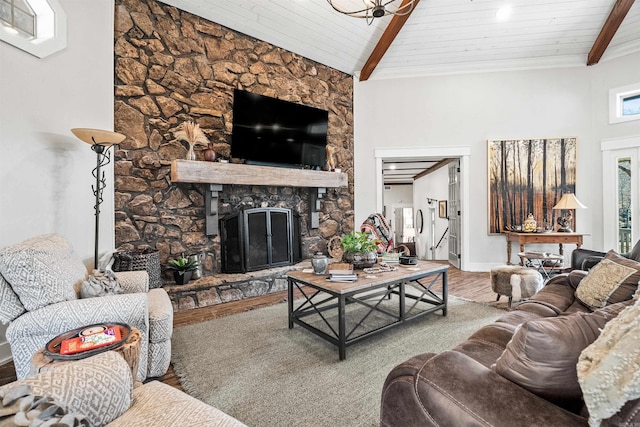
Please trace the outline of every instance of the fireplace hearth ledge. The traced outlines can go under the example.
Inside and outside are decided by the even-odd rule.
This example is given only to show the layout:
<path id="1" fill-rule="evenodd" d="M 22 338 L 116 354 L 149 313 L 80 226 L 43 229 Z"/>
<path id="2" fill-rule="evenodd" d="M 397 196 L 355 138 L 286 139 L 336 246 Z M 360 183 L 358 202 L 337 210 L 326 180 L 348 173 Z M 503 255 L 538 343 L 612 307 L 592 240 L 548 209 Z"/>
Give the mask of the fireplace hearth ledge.
<path id="1" fill-rule="evenodd" d="M 265 295 L 286 290 L 287 286 L 287 279 L 286 275 L 289 271 L 300 270 L 311 267 L 310 260 L 304 260 L 298 264 L 262 270 L 241 274 L 237 273 L 231 274 L 218 274 L 214 276 L 206 276 L 185 285 L 177 285 L 173 283 L 166 283 L 163 287 L 168 293 L 172 303 L 174 312 L 178 312 L 198 308 Z"/>

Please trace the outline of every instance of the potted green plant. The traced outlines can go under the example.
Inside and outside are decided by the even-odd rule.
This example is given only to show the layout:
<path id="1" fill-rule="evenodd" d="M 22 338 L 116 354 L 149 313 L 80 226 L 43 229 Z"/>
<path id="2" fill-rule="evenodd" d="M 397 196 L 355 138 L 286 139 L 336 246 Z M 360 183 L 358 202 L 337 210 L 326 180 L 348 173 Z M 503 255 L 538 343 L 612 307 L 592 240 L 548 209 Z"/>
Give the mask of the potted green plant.
<path id="1" fill-rule="evenodd" d="M 182 285 L 188 283 L 190 280 L 194 270 L 198 269 L 199 263 L 196 259 L 189 259 L 183 256 L 172 260 L 167 263 L 166 270 L 173 272 L 173 276 L 176 283 Z"/>
<path id="2" fill-rule="evenodd" d="M 359 231 L 353 231 L 343 237 L 341 243 L 343 250 L 343 261 L 352 264 L 356 270 L 373 266 L 377 261 L 377 240 L 373 239 L 370 233 L 367 233 Z"/>

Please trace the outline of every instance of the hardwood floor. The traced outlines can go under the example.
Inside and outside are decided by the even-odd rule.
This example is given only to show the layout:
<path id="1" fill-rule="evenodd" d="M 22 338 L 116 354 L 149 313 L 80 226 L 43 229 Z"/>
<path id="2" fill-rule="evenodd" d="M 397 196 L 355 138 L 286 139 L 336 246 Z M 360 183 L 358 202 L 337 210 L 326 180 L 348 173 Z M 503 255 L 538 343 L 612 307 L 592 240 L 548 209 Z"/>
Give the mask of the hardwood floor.
<path id="1" fill-rule="evenodd" d="M 239 301 L 232 302 L 175 313 L 174 318 L 174 327 L 178 327 L 255 309 L 266 306 L 286 301 L 287 297 L 287 291 L 281 292 Z M 490 303 L 495 302 L 495 294 L 491 291 L 489 272 L 465 272 L 450 266 L 449 271 L 449 294 L 458 297 L 477 302 Z M 15 371 L 12 361 L 0 366 L 0 386 L 16 380 Z M 169 371 L 158 380 L 182 390 L 179 378 L 175 374 L 171 365 Z"/>

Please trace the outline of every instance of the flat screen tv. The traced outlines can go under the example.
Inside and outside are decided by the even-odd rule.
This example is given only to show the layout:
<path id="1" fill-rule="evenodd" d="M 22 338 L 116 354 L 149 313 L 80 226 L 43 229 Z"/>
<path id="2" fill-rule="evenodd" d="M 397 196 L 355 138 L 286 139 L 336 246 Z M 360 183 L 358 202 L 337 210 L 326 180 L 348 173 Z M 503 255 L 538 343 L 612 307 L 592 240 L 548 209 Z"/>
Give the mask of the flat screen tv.
<path id="1" fill-rule="evenodd" d="M 248 163 L 254 164 L 318 169 L 325 166 L 328 123 L 328 112 L 323 110 L 249 92 L 234 88 L 231 152 L 231 157 L 243 159 Z"/>

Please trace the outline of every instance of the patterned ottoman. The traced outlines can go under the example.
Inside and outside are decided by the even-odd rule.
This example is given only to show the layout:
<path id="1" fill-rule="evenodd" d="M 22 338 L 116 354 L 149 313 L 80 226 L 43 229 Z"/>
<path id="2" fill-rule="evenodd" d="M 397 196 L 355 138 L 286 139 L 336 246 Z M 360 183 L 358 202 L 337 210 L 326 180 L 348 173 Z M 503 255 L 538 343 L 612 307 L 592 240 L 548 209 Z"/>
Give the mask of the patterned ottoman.
<path id="1" fill-rule="evenodd" d="M 508 306 L 510 309 L 514 294 L 519 295 L 518 299 L 527 298 L 532 296 L 543 287 L 543 279 L 541 274 L 534 269 L 520 266 L 506 265 L 494 268 L 490 272 L 492 290 L 497 294 L 497 302 L 503 294 L 508 297 Z"/>

